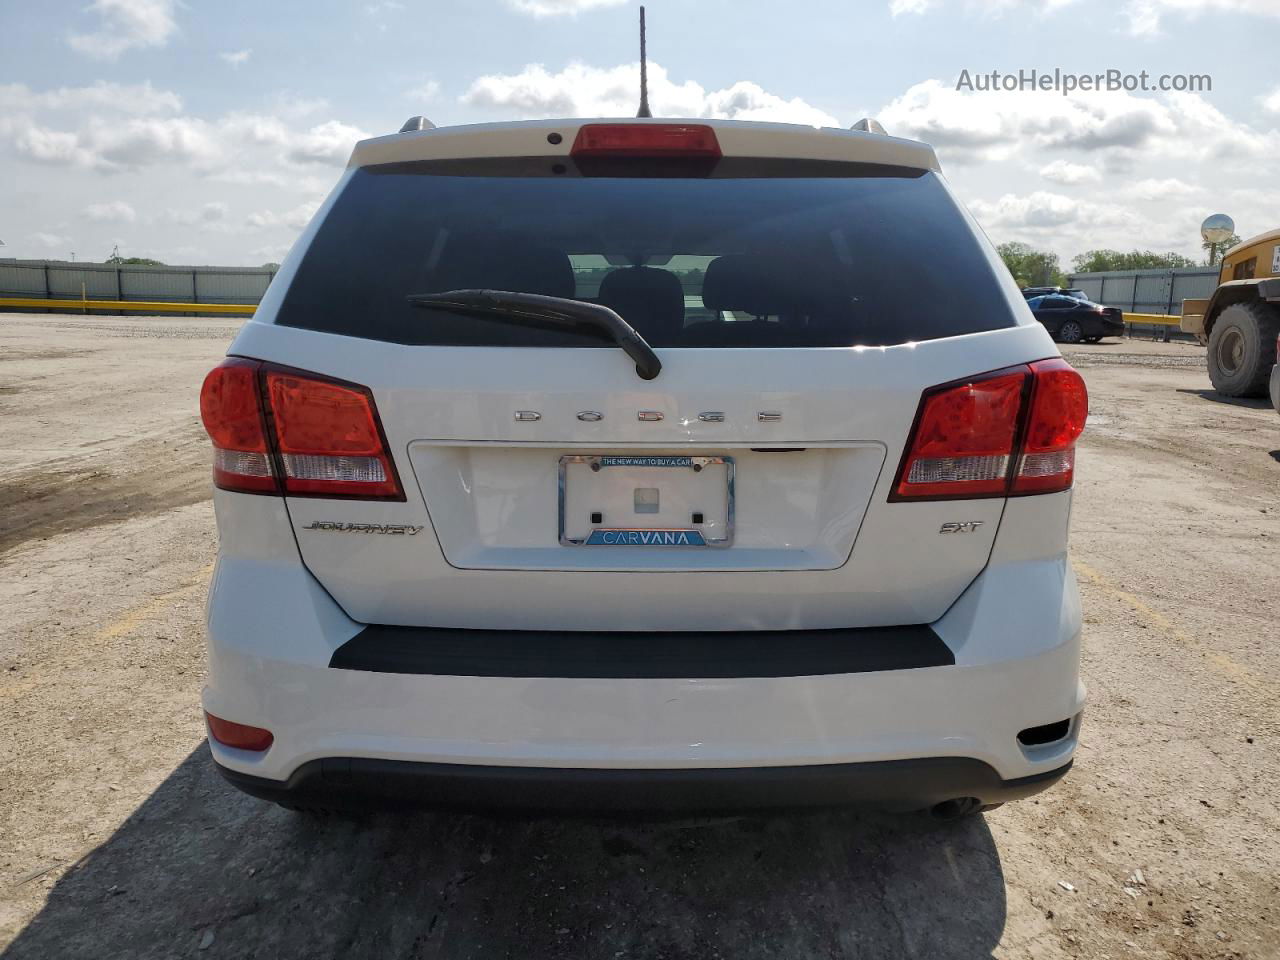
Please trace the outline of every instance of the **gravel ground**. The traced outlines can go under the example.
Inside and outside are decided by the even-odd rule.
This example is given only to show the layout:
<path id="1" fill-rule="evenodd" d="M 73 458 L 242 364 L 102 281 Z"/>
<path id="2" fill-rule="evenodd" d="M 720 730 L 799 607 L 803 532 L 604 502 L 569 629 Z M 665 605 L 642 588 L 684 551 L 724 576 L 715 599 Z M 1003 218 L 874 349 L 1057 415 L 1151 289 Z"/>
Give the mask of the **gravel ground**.
<path id="1" fill-rule="evenodd" d="M 195 406 L 199 379 L 225 349 L 235 322 L 0 315 L 0 844 L 0 944 L 4 957 L 588 957 L 1255 958 L 1280 958 L 1280 722 L 1277 713 L 1277 545 L 1280 540 L 1280 418 L 1261 402 L 1223 402 L 1209 391 L 1201 347 L 1125 340 L 1070 351 L 1091 387 L 1093 416 L 1080 453 L 1072 545 L 1086 609 L 1085 674 L 1092 693 L 1076 769 L 1050 793 L 954 824 L 857 812 L 636 824 L 497 819 L 457 815 L 380 816 L 364 822 L 303 819 L 231 791 L 210 769 L 197 704 L 202 675 L 202 599 L 215 548 L 205 445 Z"/>

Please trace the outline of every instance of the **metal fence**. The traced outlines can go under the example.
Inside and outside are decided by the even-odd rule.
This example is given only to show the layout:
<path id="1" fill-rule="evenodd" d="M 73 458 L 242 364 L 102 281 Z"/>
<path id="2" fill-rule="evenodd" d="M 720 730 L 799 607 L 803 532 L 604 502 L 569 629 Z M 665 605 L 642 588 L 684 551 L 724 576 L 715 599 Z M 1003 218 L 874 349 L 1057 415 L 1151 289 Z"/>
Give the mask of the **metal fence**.
<path id="1" fill-rule="evenodd" d="M 101 300 L 225 304 L 258 304 L 275 274 L 275 269 L 204 266 L 146 266 L 31 260 L 0 260 L 0 297 L 21 297 L 66 300 Z M 1183 298 L 1208 298 L 1217 285 L 1219 272 L 1217 267 L 1078 273 L 1068 277 L 1068 286 L 1081 288 L 1091 300 L 1132 313 L 1181 315 Z"/>
<path id="2" fill-rule="evenodd" d="M 29 260 L 0 260 L 0 297 L 24 297 L 64 300 L 105 300 L 224 304 L 258 304 L 275 274 L 275 269 L 204 266 L 157 266 Z"/>
<path id="3" fill-rule="evenodd" d="M 1219 267 L 1196 267 L 1188 268 L 1120 271 L 1075 274 L 1068 277 L 1068 286 L 1081 289 L 1092 301 L 1134 313 L 1181 315 L 1183 298 L 1208 298 L 1218 284 Z"/>

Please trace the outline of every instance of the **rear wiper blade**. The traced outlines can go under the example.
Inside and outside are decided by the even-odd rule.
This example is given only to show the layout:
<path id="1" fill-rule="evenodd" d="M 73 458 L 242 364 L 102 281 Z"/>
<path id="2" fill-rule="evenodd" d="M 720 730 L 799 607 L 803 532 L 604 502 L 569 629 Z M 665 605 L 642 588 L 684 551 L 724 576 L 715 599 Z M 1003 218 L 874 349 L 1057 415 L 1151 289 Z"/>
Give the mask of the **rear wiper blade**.
<path id="1" fill-rule="evenodd" d="M 509 291 L 478 289 L 463 289 L 437 293 L 408 295 L 407 300 L 413 306 L 478 316 L 495 321 L 535 326 L 574 329 L 588 328 L 592 331 L 603 334 L 621 347 L 635 363 L 637 374 L 646 381 L 656 378 L 662 367 L 661 361 L 644 338 L 617 313 L 604 305 L 572 299 Z"/>

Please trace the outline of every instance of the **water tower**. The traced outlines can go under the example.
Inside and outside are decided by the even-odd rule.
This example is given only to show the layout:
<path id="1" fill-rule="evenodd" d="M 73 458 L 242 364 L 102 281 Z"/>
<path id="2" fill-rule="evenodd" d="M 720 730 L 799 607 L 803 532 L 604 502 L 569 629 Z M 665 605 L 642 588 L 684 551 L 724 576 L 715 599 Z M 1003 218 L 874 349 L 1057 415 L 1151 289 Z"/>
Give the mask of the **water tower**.
<path id="1" fill-rule="evenodd" d="M 1215 214 L 1206 218 L 1203 222 L 1201 228 L 1202 239 L 1210 245 L 1210 265 L 1214 265 L 1217 260 L 1218 247 L 1228 241 L 1235 233 L 1235 226 L 1232 218 L 1224 214 Z"/>

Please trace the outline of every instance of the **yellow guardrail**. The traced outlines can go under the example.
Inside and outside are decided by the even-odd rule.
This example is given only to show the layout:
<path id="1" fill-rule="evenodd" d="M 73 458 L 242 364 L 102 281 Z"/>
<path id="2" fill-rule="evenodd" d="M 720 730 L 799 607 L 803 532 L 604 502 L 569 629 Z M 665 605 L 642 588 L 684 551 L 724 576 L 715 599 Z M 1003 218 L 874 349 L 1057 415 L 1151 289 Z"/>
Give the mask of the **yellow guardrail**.
<path id="1" fill-rule="evenodd" d="M 1125 312 L 1123 318 L 1125 323 L 1130 323 L 1146 325 L 1154 325 L 1179 326 L 1181 320 L 1180 316 L 1156 314 L 1134 313 Z"/>
<path id="2" fill-rule="evenodd" d="M 91 310 L 119 310 L 153 312 L 207 313 L 248 315 L 255 312 L 258 306 L 251 304 L 184 303 L 174 303 L 158 301 L 147 301 L 48 299 L 43 298 L 0 298 L 0 308 L 13 307 L 55 308 L 67 312 Z"/>

